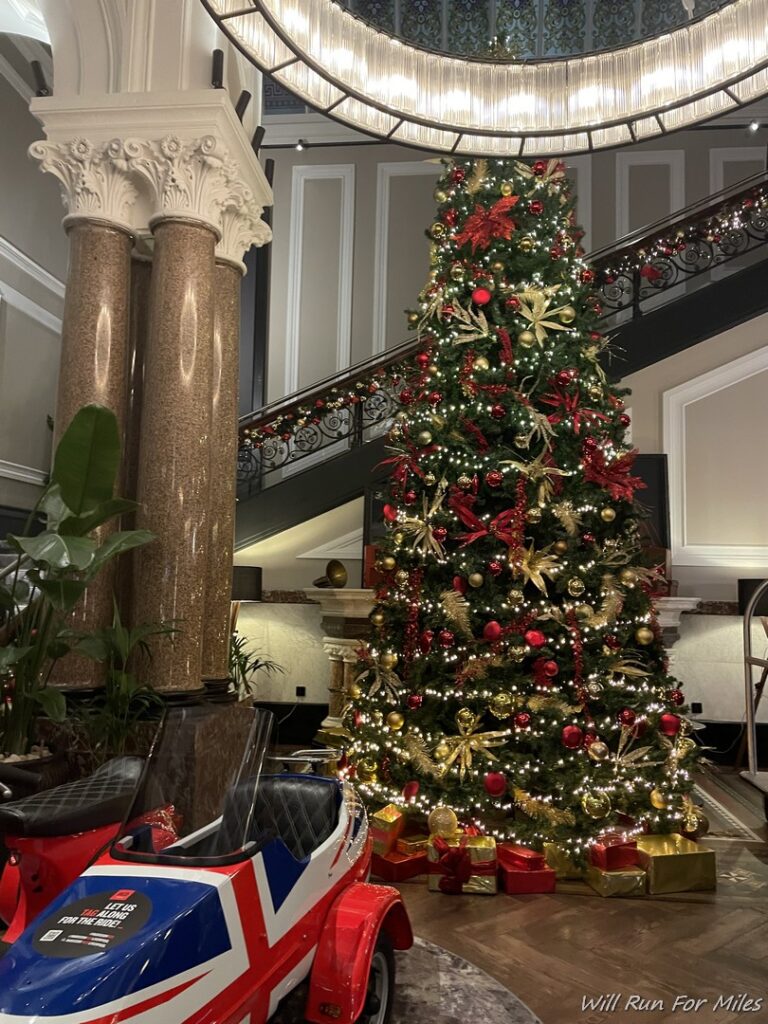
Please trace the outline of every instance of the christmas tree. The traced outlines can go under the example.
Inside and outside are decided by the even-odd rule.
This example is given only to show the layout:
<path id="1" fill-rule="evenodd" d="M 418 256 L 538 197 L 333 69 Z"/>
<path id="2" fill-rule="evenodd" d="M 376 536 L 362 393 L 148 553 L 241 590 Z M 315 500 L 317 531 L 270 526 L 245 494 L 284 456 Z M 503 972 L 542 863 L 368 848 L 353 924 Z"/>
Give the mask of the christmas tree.
<path id="1" fill-rule="evenodd" d="M 391 497 L 383 512 L 389 531 L 377 554 L 380 575 L 371 642 L 364 650 L 345 714 L 351 739 L 343 763 L 371 808 L 394 802 L 416 815 L 439 811 L 432 821 L 450 829 L 453 820 L 493 836 L 540 848 L 545 841 L 565 843 L 576 858 L 608 827 L 659 832 L 693 830 L 697 821 L 689 795 L 695 752 L 679 684 L 669 674 L 650 594 L 659 577 L 642 563 L 636 491 L 644 485 L 633 472 L 634 453 L 625 442 L 624 392 L 609 383 L 600 361 L 607 342 L 598 327 L 599 303 L 573 218 L 574 199 L 560 162 L 482 160 L 448 163 L 435 192 L 439 212 L 428 233 L 432 240 L 430 277 L 409 320 L 425 344 L 399 394 L 403 409 L 390 435 Z"/>

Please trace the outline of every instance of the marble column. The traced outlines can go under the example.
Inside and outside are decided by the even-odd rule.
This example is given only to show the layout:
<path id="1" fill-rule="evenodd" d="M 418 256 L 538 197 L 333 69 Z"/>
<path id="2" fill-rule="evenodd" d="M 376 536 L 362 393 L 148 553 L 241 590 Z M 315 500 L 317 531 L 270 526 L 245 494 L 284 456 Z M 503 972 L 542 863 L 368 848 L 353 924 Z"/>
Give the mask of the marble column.
<path id="1" fill-rule="evenodd" d="M 209 476 L 214 302 L 213 291 L 216 232 L 207 224 L 171 218 L 159 220 L 154 227 L 155 240 L 150 300 L 150 325 L 146 356 L 140 443 L 137 526 L 153 531 L 158 539 L 134 553 L 133 622 L 173 622 L 178 630 L 172 643 L 157 645 L 147 672 L 147 680 L 156 690 L 190 692 L 201 691 L 201 638 L 209 521 Z"/>
<path id="2" fill-rule="evenodd" d="M 211 399 L 210 492 L 209 524 L 202 641 L 202 677 L 207 688 L 214 693 L 227 688 L 229 676 L 230 609 L 232 584 L 236 492 L 237 429 L 239 382 L 240 287 L 242 271 L 234 264 L 217 258 L 214 283 L 213 372 Z"/>

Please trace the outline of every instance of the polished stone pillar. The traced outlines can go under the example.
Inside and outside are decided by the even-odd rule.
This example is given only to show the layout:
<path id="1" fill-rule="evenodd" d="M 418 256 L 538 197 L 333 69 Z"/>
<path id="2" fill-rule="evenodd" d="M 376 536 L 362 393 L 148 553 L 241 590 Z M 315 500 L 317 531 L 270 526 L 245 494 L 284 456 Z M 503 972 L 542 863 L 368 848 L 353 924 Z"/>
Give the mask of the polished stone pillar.
<path id="1" fill-rule="evenodd" d="M 157 645 L 145 679 L 157 690 L 189 693 L 201 690 L 201 640 L 209 526 L 209 481 L 214 302 L 213 291 L 216 232 L 207 224 L 170 218 L 157 221 L 153 228 L 155 240 L 150 301 L 150 325 L 145 367 L 138 482 L 138 526 L 154 531 L 158 540 L 135 552 L 132 618 L 134 622 L 173 622 L 179 630 L 172 643 Z"/>
<path id="2" fill-rule="evenodd" d="M 229 675 L 230 609 L 232 584 L 236 490 L 237 430 L 239 383 L 240 292 L 241 270 L 231 263 L 217 259 L 214 288 L 213 364 L 213 383 L 211 401 L 210 484 L 210 512 L 202 643 L 202 678 L 208 689 L 215 693 L 227 688 Z"/>

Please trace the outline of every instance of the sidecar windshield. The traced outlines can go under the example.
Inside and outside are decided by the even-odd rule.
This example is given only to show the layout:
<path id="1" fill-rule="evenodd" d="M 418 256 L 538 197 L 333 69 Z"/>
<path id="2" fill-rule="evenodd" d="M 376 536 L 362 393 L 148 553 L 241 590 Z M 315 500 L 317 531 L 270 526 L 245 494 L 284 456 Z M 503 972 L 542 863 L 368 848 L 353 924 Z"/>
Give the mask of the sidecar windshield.
<path id="1" fill-rule="evenodd" d="M 261 811 L 257 823 L 254 814 L 263 763 L 271 737 L 274 719 L 270 712 L 237 704 L 222 706 L 172 708 L 167 711 L 149 755 L 134 801 L 111 851 L 115 857 L 145 862 L 222 863 L 250 855 L 273 836 L 272 822 Z"/>

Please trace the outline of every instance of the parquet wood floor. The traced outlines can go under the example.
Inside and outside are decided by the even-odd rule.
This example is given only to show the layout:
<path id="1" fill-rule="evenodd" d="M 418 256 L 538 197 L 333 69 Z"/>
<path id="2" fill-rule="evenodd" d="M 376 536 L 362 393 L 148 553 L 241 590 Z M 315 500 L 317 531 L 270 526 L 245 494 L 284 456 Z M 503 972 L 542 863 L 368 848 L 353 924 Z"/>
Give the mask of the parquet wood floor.
<path id="1" fill-rule="evenodd" d="M 701 785 L 761 837 L 763 842 L 710 838 L 706 841 L 718 854 L 718 892 L 696 893 L 638 899 L 603 899 L 595 895 L 483 896 L 452 897 L 429 893 L 423 880 L 400 886 L 417 934 L 464 957 L 500 980 L 548 1024 L 731 1024 L 741 1021 L 768 1024 L 768 836 L 760 795 L 734 773 L 709 773 Z M 585 1006 L 581 1000 L 620 993 L 615 1009 Z M 715 1002 L 742 994 L 763 1004 L 756 1010 Z M 631 996 L 664 1003 L 664 1007 L 640 1009 L 641 1002 L 626 1004 Z M 674 1001 L 683 995 L 702 1000 L 697 1008 Z"/>

